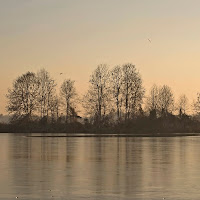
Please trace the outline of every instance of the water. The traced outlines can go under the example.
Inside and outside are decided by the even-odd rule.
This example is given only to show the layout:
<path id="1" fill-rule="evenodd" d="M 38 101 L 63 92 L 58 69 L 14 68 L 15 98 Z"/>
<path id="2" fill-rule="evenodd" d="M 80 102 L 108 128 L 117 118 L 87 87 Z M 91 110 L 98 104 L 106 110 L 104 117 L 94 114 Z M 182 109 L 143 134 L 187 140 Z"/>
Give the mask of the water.
<path id="1" fill-rule="evenodd" d="M 146 138 L 100 138 L 92 137 L 86 138 L 82 137 L 78 138 L 50 137 L 46 138 L 36 137 L 26 137 L 22 135 L 10 134 L 0 134 L 0 199 L 6 200 L 14 198 L 31 200 L 32 199 L 62 199 L 77 200 L 81 199 L 102 200 L 128 200 L 136 199 L 140 200 L 157 199 L 185 199 L 200 200 L 200 137 Z"/>

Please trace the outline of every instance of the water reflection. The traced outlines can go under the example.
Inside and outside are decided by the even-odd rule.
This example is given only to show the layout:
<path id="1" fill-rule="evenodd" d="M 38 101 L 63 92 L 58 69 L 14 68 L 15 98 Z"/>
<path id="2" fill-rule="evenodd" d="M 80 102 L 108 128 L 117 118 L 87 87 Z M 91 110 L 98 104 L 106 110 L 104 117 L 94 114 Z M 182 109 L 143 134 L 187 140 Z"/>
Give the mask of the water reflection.
<path id="1" fill-rule="evenodd" d="M 3 144 L 0 149 L 1 160 L 0 171 L 0 199 L 12 199 L 18 196 L 22 199 L 84 199 L 82 198 L 100 199 L 162 199 L 163 197 L 171 199 L 199 199 L 200 195 L 198 193 L 199 189 L 200 175 L 199 171 L 200 163 L 199 150 L 200 152 L 200 137 L 154 138 L 97 138 L 93 137 L 87 138 L 54 138 L 39 138 L 25 137 L 21 135 L 5 134 L 1 134 L 0 138 Z"/>

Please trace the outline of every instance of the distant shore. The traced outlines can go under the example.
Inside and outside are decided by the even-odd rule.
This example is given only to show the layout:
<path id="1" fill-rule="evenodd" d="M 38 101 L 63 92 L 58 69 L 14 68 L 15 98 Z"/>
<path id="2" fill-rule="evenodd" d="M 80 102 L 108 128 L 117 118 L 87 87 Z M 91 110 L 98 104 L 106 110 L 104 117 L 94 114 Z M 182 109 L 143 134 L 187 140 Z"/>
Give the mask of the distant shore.
<path id="1" fill-rule="evenodd" d="M 0 124 L 0 133 L 20 133 L 30 135 L 30 133 L 35 133 L 42 134 L 47 137 L 47 136 L 52 134 L 57 135 L 68 137 L 167 137 L 190 136 L 200 136 L 200 122 L 194 118 L 185 115 L 181 116 L 176 116 L 168 114 L 167 116 L 152 119 L 151 117 L 145 116 L 127 121 L 123 121 L 119 123 L 107 123 L 105 122 L 100 124 L 87 122 L 83 123 L 77 122 L 66 123 L 62 122 L 58 122 L 50 123 L 50 122 L 23 120 L 19 121 L 8 124 Z"/>
<path id="2" fill-rule="evenodd" d="M 53 133 L 41 133 L 39 136 L 38 133 L 29 133 L 25 136 L 28 137 L 176 137 L 193 136 L 200 136 L 200 133 L 166 133 L 142 134 L 100 134 L 82 133 L 69 133 L 65 134 Z"/>

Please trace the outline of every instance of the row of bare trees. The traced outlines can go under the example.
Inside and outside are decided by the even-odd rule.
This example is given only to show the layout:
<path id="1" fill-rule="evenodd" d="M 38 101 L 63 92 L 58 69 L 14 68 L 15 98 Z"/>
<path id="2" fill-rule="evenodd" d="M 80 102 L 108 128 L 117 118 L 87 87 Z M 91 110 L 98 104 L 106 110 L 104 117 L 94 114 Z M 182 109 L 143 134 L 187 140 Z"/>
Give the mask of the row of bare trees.
<path id="1" fill-rule="evenodd" d="M 144 90 L 141 77 L 135 66 L 131 64 L 125 64 L 122 66 L 118 66 L 114 67 L 110 72 L 106 64 L 100 64 L 93 73 L 90 78 L 90 86 L 88 91 L 83 100 L 85 110 L 86 110 L 89 116 L 93 116 L 94 120 L 99 123 L 107 119 L 108 115 L 113 115 L 113 118 L 116 118 L 116 121 L 127 120 L 136 116 L 137 112 L 140 110 L 142 102 L 144 95 Z"/>
<path id="2" fill-rule="evenodd" d="M 159 116 L 166 115 L 170 113 L 172 114 L 175 111 L 179 112 L 180 115 L 185 114 L 188 110 L 189 106 L 188 99 L 184 94 L 180 96 L 176 104 L 174 100 L 174 95 L 170 87 L 166 85 L 161 86 L 163 87 L 158 87 L 157 85 L 153 85 L 147 98 L 146 99 L 146 109 L 150 114 L 153 117 Z"/>
<path id="3" fill-rule="evenodd" d="M 155 117 L 171 114 L 176 110 L 181 114 L 186 114 L 188 109 L 188 98 L 184 95 L 180 96 L 179 100 L 175 104 L 174 95 L 170 87 L 166 85 L 161 86 L 153 85 L 148 95 L 145 97 L 145 91 L 140 73 L 133 64 L 129 63 L 121 66 L 116 66 L 110 70 L 106 64 L 99 64 L 90 77 L 88 91 L 81 99 L 77 94 L 75 86 L 75 82 L 70 79 L 64 80 L 58 92 L 56 82 L 45 69 L 41 69 L 38 73 L 28 72 L 20 76 L 14 81 L 11 89 L 9 89 L 7 94 L 8 102 L 7 110 L 17 119 L 25 116 L 31 119 L 35 116 L 44 119 L 55 121 L 62 117 L 63 112 L 67 123 L 78 116 L 76 108 L 77 104 L 81 104 L 85 111 L 85 115 L 94 122 L 100 125 L 101 124 L 108 121 L 117 122 L 126 121 L 148 113 L 151 117 Z M 200 96 L 199 94 L 197 100 L 194 104 L 196 110 L 200 111 Z"/>
<path id="4" fill-rule="evenodd" d="M 44 69 L 42 69 L 36 74 L 32 72 L 28 72 L 18 77 L 13 83 L 12 89 L 8 89 L 8 93 L 7 96 L 8 100 L 8 104 L 7 108 L 8 112 L 13 114 L 14 119 L 19 119 L 23 117 L 27 117 L 27 118 L 31 119 L 35 116 L 37 116 L 41 119 L 54 120 L 58 119 L 61 111 L 65 110 L 66 121 L 70 120 L 70 116 L 75 116 L 76 114 L 74 111 L 74 100 L 76 96 L 76 92 L 74 82 L 69 79 L 64 81 L 61 86 L 60 91 L 60 95 L 57 95 L 56 89 L 56 85 L 55 81 L 51 78 L 49 73 Z"/>

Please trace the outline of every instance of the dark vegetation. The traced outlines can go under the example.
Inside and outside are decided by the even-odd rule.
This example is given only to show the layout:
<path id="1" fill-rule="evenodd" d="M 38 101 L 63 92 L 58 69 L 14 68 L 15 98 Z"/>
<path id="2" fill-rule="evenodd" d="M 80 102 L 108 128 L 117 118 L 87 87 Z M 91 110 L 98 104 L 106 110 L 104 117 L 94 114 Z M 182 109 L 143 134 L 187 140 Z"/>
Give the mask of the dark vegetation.
<path id="1" fill-rule="evenodd" d="M 189 107 L 186 95 L 181 95 L 175 104 L 174 95 L 170 87 L 166 85 L 161 86 L 153 85 L 147 96 L 145 96 L 145 91 L 141 77 L 135 66 L 131 64 L 126 64 L 122 66 L 116 66 L 110 71 L 106 65 L 100 64 L 92 74 L 89 81 L 89 89 L 83 97 L 78 96 L 75 86 L 75 81 L 66 78 L 58 90 L 57 85 L 48 72 L 44 68 L 37 73 L 28 72 L 20 76 L 14 81 L 11 89 L 8 89 L 7 97 L 8 101 L 7 110 L 12 118 L 8 124 L 0 123 L 0 132 L 15 132 L 28 133 L 32 132 L 39 133 L 97 133 L 144 134 L 185 133 L 195 133 L 200 132 L 200 124 L 198 118 L 200 107 L 200 96 L 198 93 L 197 101 L 193 103 L 192 107 L 195 111 L 196 115 L 191 116 L 187 114 Z M 81 117 L 79 113 L 83 113 Z"/>
<path id="2" fill-rule="evenodd" d="M 152 120 L 149 116 L 144 116 L 133 120 L 124 121 L 120 123 L 106 123 L 99 127 L 94 124 L 86 122 L 84 124 L 79 122 L 68 123 L 64 122 L 64 123 L 59 122 L 49 123 L 45 123 L 41 121 L 34 121 L 23 119 L 12 123 L 6 124 L 0 124 L 0 132 L 4 133 L 8 132 L 17 133 L 100 133 L 123 134 L 121 133 L 130 134 L 151 134 L 174 133 L 200 133 L 200 124 L 198 120 L 193 119 L 186 115 L 181 118 L 176 116 L 172 115 L 167 117 L 160 117 Z"/>

